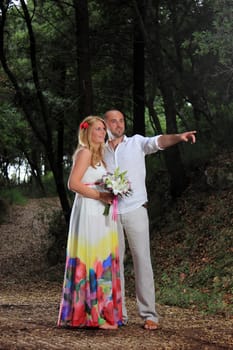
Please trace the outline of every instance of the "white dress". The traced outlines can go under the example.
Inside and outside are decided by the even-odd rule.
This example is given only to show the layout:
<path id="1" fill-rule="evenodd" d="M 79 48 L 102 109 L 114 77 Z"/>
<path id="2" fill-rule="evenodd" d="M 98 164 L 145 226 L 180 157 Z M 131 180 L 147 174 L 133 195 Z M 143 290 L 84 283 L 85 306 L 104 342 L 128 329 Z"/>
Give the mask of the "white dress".
<path id="1" fill-rule="evenodd" d="M 97 327 L 103 324 L 107 321 L 110 324 L 121 324 L 122 316 L 122 306 L 120 280 L 118 242 L 118 237 L 116 221 L 113 220 L 111 208 L 108 216 L 103 215 L 105 207 L 104 203 L 98 200 L 87 198 L 76 193 L 71 214 L 67 246 L 67 254 L 62 296 L 58 321 L 58 326 L 87 327 Z M 101 165 L 94 168 L 89 166 L 83 177 L 82 182 L 91 187 L 99 190 L 103 190 L 100 184 L 102 176 L 106 173 L 105 166 Z"/>

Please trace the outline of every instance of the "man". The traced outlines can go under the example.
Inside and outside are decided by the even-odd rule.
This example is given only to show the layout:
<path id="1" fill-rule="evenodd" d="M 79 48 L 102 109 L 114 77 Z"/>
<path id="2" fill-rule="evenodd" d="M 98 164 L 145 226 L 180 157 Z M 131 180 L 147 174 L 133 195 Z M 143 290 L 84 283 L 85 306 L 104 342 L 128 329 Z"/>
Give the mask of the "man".
<path id="1" fill-rule="evenodd" d="M 105 161 L 110 172 L 114 172 L 115 168 L 119 167 L 121 171 L 127 171 L 127 176 L 130 182 L 133 191 L 131 196 L 120 199 L 118 203 L 119 244 L 120 256 L 121 281 L 123 308 L 123 321 L 126 325 L 128 319 L 125 301 L 124 265 L 123 265 L 125 249 L 124 232 L 127 238 L 132 256 L 134 267 L 135 275 L 136 295 L 139 314 L 144 321 L 144 329 L 154 330 L 158 328 L 159 318 L 155 308 L 155 297 L 154 280 L 150 254 L 149 231 L 149 224 L 148 215 L 146 207 L 147 199 L 147 194 L 145 180 L 146 174 L 145 159 L 145 155 L 157 152 L 180 142 L 188 142 L 195 143 L 195 135 L 196 131 L 185 132 L 180 134 L 160 135 L 152 137 L 144 137 L 140 135 L 135 135 L 131 137 L 124 136 L 125 128 L 125 123 L 124 116 L 119 110 L 110 110 L 105 113 L 104 118 L 107 125 L 109 135 L 109 139 L 106 146 L 105 157 Z"/>

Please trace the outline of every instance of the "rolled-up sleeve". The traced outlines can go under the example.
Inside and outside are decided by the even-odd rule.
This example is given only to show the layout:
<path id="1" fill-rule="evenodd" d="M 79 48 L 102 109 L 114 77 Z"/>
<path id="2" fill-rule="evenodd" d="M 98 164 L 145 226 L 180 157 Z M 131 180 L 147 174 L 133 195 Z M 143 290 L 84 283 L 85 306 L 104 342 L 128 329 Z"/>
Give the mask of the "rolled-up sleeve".
<path id="1" fill-rule="evenodd" d="M 157 135 L 153 137 L 143 137 L 141 140 L 141 141 L 143 145 L 143 150 L 145 154 L 149 154 L 154 153 L 160 150 L 163 150 L 163 148 L 159 147 L 158 140 L 162 135 Z"/>
<path id="2" fill-rule="evenodd" d="M 159 150 L 164 150 L 164 148 L 159 147 L 158 143 L 158 139 L 163 135 L 161 134 L 154 137 L 155 138 L 155 142 L 156 146 L 158 149 Z"/>

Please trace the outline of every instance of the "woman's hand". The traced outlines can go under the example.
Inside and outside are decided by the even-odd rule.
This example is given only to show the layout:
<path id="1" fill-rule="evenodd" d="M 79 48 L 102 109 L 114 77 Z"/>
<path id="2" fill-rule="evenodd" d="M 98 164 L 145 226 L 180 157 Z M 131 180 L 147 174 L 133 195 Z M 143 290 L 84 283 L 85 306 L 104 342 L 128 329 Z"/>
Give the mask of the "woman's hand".
<path id="1" fill-rule="evenodd" d="M 100 197 L 99 199 L 103 202 L 107 204 L 110 204 L 111 205 L 113 201 L 114 195 L 112 193 L 106 192 L 98 192 L 100 193 Z"/>

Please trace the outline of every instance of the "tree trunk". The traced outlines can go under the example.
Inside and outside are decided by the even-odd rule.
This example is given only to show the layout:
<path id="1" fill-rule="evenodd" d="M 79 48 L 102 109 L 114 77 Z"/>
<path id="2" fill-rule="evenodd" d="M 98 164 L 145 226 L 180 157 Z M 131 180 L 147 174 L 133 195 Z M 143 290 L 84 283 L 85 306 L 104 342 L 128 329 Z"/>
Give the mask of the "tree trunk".
<path id="1" fill-rule="evenodd" d="M 27 160 L 29 165 L 30 165 L 32 177 L 35 179 L 35 182 L 40 190 L 43 196 L 46 196 L 46 191 L 42 181 L 41 174 L 41 166 L 40 161 L 38 158 L 38 154 L 36 150 L 32 150 L 31 154 L 30 154 L 24 150 L 22 150 Z"/>
<path id="2" fill-rule="evenodd" d="M 166 121 L 166 133 L 171 134 L 177 133 L 176 113 L 175 100 L 174 102 L 173 92 L 172 88 L 170 84 L 169 74 L 166 69 L 164 62 L 163 49 L 161 45 L 160 34 L 160 20 L 159 22 L 160 1 L 156 1 L 155 6 L 156 14 L 155 19 L 155 23 L 156 37 L 154 45 L 155 50 L 154 55 L 156 61 L 157 75 L 159 88 L 163 99 Z M 187 186 L 188 182 L 185 172 L 180 153 L 178 144 L 164 151 L 165 160 L 166 164 L 170 177 L 170 191 L 172 196 L 175 197 L 179 196 Z"/>
<path id="3" fill-rule="evenodd" d="M 91 73 L 91 65 L 89 43 L 89 25 L 88 2 L 85 0 L 73 0 L 73 4 L 75 9 L 76 38 L 77 58 L 77 75 L 79 91 L 79 103 L 78 107 L 79 115 L 79 120 L 93 113 L 93 95 Z"/>
<path id="4" fill-rule="evenodd" d="M 170 189 L 171 195 L 175 198 L 181 194 L 184 191 L 188 184 L 188 180 L 186 176 L 183 164 L 181 158 L 179 149 L 179 145 L 176 145 L 169 148 L 164 152 L 166 165 L 170 176 Z M 172 90 L 169 86 L 161 82 L 161 87 L 160 87 L 163 98 L 166 120 L 166 134 L 173 134 L 177 133 L 176 112 L 175 105 L 173 97 Z"/>
<path id="5" fill-rule="evenodd" d="M 139 1 L 135 1 L 134 3 L 136 11 L 136 17 L 134 27 L 134 40 L 133 47 L 134 51 L 133 58 L 133 117 L 134 115 L 133 124 L 133 133 L 138 134 L 145 135 L 145 116 L 144 118 L 145 110 L 145 56 L 144 49 L 145 47 L 143 30 L 142 25 L 144 18 L 144 14 L 145 8 L 143 0 Z"/>
<path id="6" fill-rule="evenodd" d="M 153 98 L 149 98 L 147 102 L 147 106 L 149 113 L 150 117 L 152 120 L 152 126 L 154 129 L 155 133 L 159 134 L 163 134 L 160 122 L 157 114 L 155 108 L 154 110 L 153 102 L 154 104 L 154 100 Z"/>

